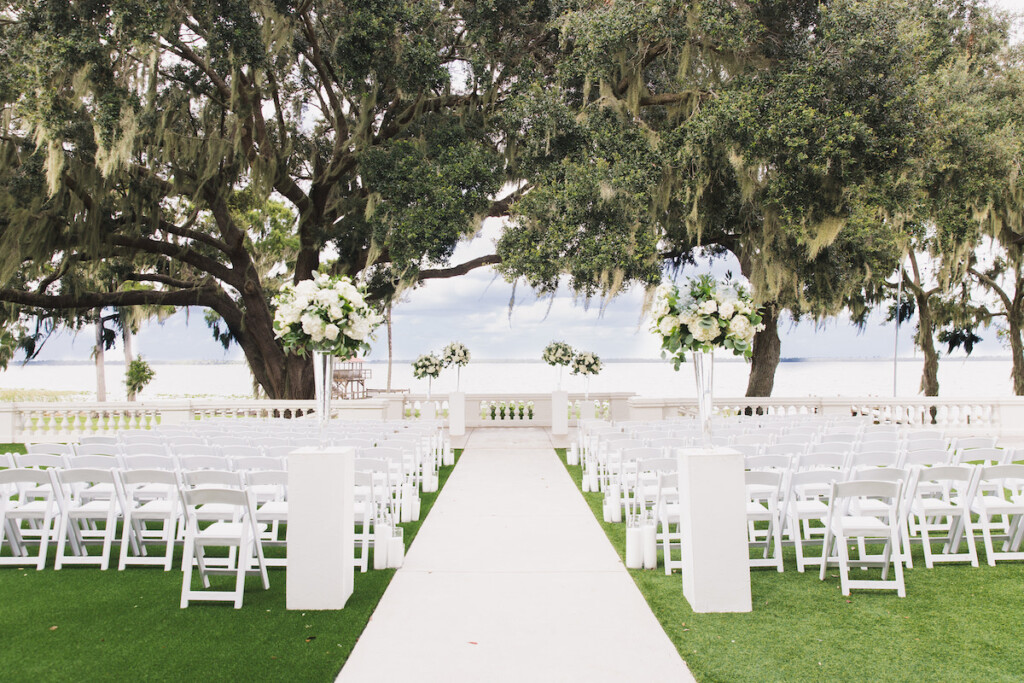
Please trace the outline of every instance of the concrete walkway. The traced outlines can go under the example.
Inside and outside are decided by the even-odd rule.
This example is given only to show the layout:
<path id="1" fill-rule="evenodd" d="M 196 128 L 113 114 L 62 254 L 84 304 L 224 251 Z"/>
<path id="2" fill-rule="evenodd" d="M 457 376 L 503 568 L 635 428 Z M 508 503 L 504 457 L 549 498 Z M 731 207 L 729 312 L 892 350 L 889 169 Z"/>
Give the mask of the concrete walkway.
<path id="1" fill-rule="evenodd" d="M 469 436 L 465 452 L 386 592 L 337 680 L 352 683 L 383 681 L 466 683 L 512 681 L 689 681 L 693 679 L 553 451 L 549 435 L 541 429 L 478 429 Z"/>

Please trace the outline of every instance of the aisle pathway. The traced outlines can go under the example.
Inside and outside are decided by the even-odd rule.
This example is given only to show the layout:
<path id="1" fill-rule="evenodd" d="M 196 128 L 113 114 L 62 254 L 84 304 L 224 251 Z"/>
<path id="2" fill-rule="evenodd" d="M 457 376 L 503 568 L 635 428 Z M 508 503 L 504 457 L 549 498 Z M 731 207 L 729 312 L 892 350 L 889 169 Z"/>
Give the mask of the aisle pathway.
<path id="1" fill-rule="evenodd" d="M 350 683 L 385 681 L 465 683 L 510 681 L 585 681 L 595 683 L 634 680 L 689 681 L 693 678 L 655 618 L 553 450 L 548 434 L 541 429 L 478 429 L 469 437 L 465 452 L 410 549 L 403 568 L 397 572 L 338 679 Z"/>

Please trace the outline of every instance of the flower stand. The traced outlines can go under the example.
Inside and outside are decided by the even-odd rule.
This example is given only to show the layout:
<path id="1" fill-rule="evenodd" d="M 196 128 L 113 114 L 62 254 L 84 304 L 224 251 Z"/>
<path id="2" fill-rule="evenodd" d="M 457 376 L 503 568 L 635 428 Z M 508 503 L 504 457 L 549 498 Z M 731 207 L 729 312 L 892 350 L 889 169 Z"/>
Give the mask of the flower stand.
<path id="1" fill-rule="evenodd" d="M 332 610 L 343 609 L 354 587 L 354 448 L 302 448 L 288 454 L 289 517 L 287 530 L 288 568 L 286 575 L 286 608 L 290 610 Z"/>
<path id="2" fill-rule="evenodd" d="M 568 392 L 559 390 L 553 392 L 551 401 L 552 419 L 552 435 L 568 435 Z"/>
<path id="3" fill-rule="evenodd" d="M 679 448 L 679 492 L 681 513 L 683 594 L 695 612 L 748 612 L 752 609 L 750 584 L 743 455 L 737 451 L 725 448 Z"/>
<path id="4" fill-rule="evenodd" d="M 466 411 L 465 398 L 465 392 L 456 392 L 449 394 L 449 434 L 452 436 L 465 436 Z"/>

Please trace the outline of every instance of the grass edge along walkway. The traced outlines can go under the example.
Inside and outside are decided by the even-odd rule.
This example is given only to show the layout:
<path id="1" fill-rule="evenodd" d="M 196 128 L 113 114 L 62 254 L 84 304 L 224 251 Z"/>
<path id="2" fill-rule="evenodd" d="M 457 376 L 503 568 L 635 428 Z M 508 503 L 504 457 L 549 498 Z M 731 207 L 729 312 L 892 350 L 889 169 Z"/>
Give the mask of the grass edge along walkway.
<path id="1" fill-rule="evenodd" d="M 907 598 L 897 598 L 894 591 L 854 591 L 847 599 L 840 592 L 837 570 L 831 570 L 828 581 L 820 581 L 815 567 L 798 574 L 792 549 L 785 548 L 785 573 L 765 568 L 751 569 L 753 611 L 748 614 L 695 614 L 683 597 L 680 574 L 666 576 L 663 570 L 628 570 L 669 637 L 697 679 L 703 683 L 751 681 L 1020 681 L 1024 675 L 1024 649 L 1020 645 L 1020 615 L 1024 613 L 1024 562 L 1005 562 L 989 568 L 982 555 L 979 569 L 966 564 L 948 564 L 926 569 L 919 546 L 914 549 L 915 568 L 906 572 Z M 625 524 L 603 523 L 601 493 L 582 493 L 582 467 L 567 465 L 565 448 L 556 452 L 623 561 L 625 548 Z"/>
<path id="2" fill-rule="evenodd" d="M 179 547 L 174 570 L 165 573 L 160 567 L 131 567 L 120 573 L 116 568 L 116 554 L 112 568 L 104 572 L 92 567 L 67 567 L 55 572 L 52 559 L 45 570 L 0 565 L 0 633 L 4 634 L 2 676 L 6 680 L 83 681 L 118 680 L 177 681 L 188 680 L 333 681 L 354 647 L 396 570 L 373 570 L 355 573 L 355 589 L 344 610 L 299 612 L 285 610 L 285 570 L 270 569 L 271 590 L 261 590 L 258 577 L 248 577 L 243 607 L 236 611 L 230 603 L 196 603 L 183 610 L 179 608 L 181 577 Z M 407 549 L 412 542 L 455 466 L 442 467 L 437 493 L 423 493 L 420 521 L 402 524 Z M 462 449 L 455 451 L 457 465 Z"/>

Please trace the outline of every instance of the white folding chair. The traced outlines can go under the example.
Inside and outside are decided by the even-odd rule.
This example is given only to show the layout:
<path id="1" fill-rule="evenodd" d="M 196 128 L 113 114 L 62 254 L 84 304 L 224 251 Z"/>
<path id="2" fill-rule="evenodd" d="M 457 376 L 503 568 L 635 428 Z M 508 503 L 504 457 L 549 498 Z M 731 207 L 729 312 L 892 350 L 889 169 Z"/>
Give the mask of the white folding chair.
<path id="1" fill-rule="evenodd" d="M 1024 464 L 1011 464 L 1007 465 L 980 466 L 975 487 L 975 494 L 971 502 L 971 511 L 978 516 L 977 525 L 981 528 L 988 564 L 994 567 L 997 559 L 1010 560 L 1024 560 L 1024 553 L 1020 549 L 1024 528 L 1021 521 L 1024 516 Z M 996 526 L 995 517 L 1003 517 L 1003 525 Z M 997 551 L 994 541 L 1002 541 L 1001 549 Z"/>
<path id="2" fill-rule="evenodd" d="M 675 569 L 683 570 L 683 563 L 681 547 L 682 541 L 682 530 L 681 507 L 678 488 L 678 473 L 658 472 L 656 495 L 654 501 L 654 512 L 658 530 L 657 537 L 662 547 L 663 561 L 666 576 L 671 574 Z M 675 560 L 675 553 L 678 549 L 680 558 Z"/>
<path id="3" fill-rule="evenodd" d="M 53 532 L 53 523 L 61 517 L 58 497 L 55 493 L 58 489 L 53 470 L 22 468 L 0 469 L 0 492 L 5 492 L 0 501 L 0 549 L 6 541 L 11 551 L 11 556 L 0 556 L 0 565 L 25 565 L 30 556 L 26 544 L 37 544 L 36 569 L 41 570 L 46 566 L 48 545 Z M 39 493 L 34 497 L 27 497 L 20 492 L 28 488 Z"/>
<path id="4" fill-rule="evenodd" d="M 935 466 L 919 468 L 910 512 L 913 522 L 910 529 L 920 531 L 926 567 L 932 568 L 935 562 L 956 562 L 969 561 L 974 568 L 979 566 L 974 536 L 970 504 L 975 488 L 979 469 L 973 466 L 961 465 L 957 466 Z M 934 552 L 931 544 L 940 540 L 943 544 L 940 553 Z M 959 552 L 963 537 L 966 536 L 967 552 Z M 936 531 L 943 534 L 933 541 L 931 533 Z"/>
<path id="5" fill-rule="evenodd" d="M 255 517 L 257 524 L 267 529 L 258 539 L 265 546 L 286 547 L 286 539 L 280 537 L 281 526 L 287 524 L 288 516 L 287 485 L 288 475 L 286 470 L 261 469 L 245 471 L 244 476 L 246 486 L 255 504 Z M 287 558 L 267 556 L 264 551 L 265 561 L 268 567 L 287 567 Z"/>
<path id="6" fill-rule="evenodd" d="M 763 548 L 762 558 L 750 558 L 750 567 L 775 566 L 778 572 L 784 572 L 782 552 L 780 502 L 779 498 L 784 478 L 784 471 L 764 469 L 745 472 L 745 483 L 747 499 L 746 508 L 748 527 L 748 544 L 751 549 Z M 767 522 L 768 526 L 761 539 L 754 526 L 759 522 Z"/>
<path id="7" fill-rule="evenodd" d="M 807 545 L 820 545 L 824 537 L 824 527 L 828 512 L 828 499 L 833 483 L 844 479 L 844 473 L 838 469 L 818 469 L 793 472 L 789 477 L 788 490 L 785 507 L 788 533 L 794 542 L 798 572 L 804 572 L 804 568 L 809 565 L 817 565 L 821 563 L 820 557 L 807 557 L 806 552 Z M 820 527 L 812 526 L 812 522 L 820 522 Z"/>
<path id="8" fill-rule="evenodd" d="M 248 493 L 240 489 L 210 488 L 182 489 L 181 494 L 186 514 L 186 526 L 183 557 L 183 578 L 180 607 L 185 609 L 191 601 L 232 601 L 236 610 L 242 607 L 245 578 L 248 573 L 259 573 L 264 589 L 270 589 L 267 569 L 259 537 L 262 531 L 256 522 L 254 503 Z M 210 566 L 204 551 L 209 547 L 231 547 L 234 566 Z M 211 590 L 210 574 L 235 574 L 235 587 L 233 591 Z M 204 589 L 192 589 L 193 564 L 197 566 Z M 232 509 L 230 519 L 224 519 L 224 509 Z M 213 507 L 217 511 L 211 516 L 206 515 L 206 509 Z M 256 568 L 252 568 L 255 560 Z"/>
<path id="9" fill-rule="evenodd" d="M 903 565 L 899 559 L 901 527 L 899 510 L 903 489 L 900 481 L 859 480 L 833 483 L 827 518 L 822 560 L 819 578 L 825 580 L 828 567 L 838 565 L 840 572 L 842 594 L 848 596 L 851 589 L 895 589 L 899 597 L 905 597 Z M 866 559 L 851 560 L 849 553 L 849 541 L 854 538 L 863 541 L 880 541 L 885 545 L 880 559 Z M 881 579 L 849 579 L 850 566 L 878 566 L 882 568 Z M 879 500 L 885 503 L 885 514 L 859 514 L 856 509 L 868 500 Z M 894 579 L 887 580 L 890 563 L 894 570 Z"/>
<path id="10" fill-rule="evenodd" d="M 118 473 L 124 506 L 118 570 L 123 570 L 129 565 L 163 565 L 165 571 L 171 571 L 175 544 L 183 517 L 180 499 L 178 474 L 174 471 L 157 469 L 122 470 Z M 147 545 L 163 544 L 163 556 L 149 556 Z"/>
<path id="11" fill-rule="evenodd" d="M 54 569 L 59 570 L 65 564 L 97 564 L 102 571 L 108 569 L 110 553 L 117 531 L 117 522 L 121 505 L 112 469 L 79 468 L 56 471 L 61 511 L 57 535 L 58 543 Z M 89 555 L 88 546 L 97 542 L 101 544 L 100 555 Z M 92 494 L 86 498 L 74 495 L 77 488 L 88 488 Z M 74 552 L 70 556 L 66 552 L 69 539 Z M 105 485 L 103 490 L 109 492 L 105 498 L 97 484 Z"/>

